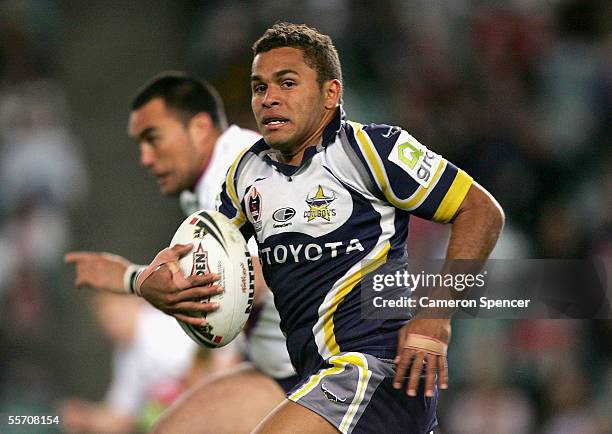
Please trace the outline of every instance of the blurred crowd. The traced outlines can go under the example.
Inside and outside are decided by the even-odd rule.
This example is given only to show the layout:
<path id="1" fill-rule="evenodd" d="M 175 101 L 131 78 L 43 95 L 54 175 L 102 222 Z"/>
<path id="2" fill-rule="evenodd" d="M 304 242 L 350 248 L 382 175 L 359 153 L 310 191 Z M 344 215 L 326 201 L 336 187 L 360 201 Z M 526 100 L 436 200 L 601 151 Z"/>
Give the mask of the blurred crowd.
<path id="1" fill-rule="evenodd" d="M 79 201 L 85 199 L 88 186 L 87 168 L 82 157 L 81 146 L 72 132 L 70 124 L 71 115 L 63 86 L 55 77 L 50 42 L 57 27 L 56 17 L 48 4 L 29 5 L 18 2 L 1 2 L 0 7 L 0 367 L 0 412 L 5 430 L 8 415 L 56 415 L 54 401 L 61 391 L 62 366 L 65 362 L 57 337 L 67 326 L 58 317 L 58 300 L 53 297 L 53 290 L 59 287 L 62 273 L 61 258 L 71 241 L 70 209 Z"/>
<path id="2" fill-rule="evenodd" d="M 305 22 L 332 36 L 340 53 L 345 81 L 344 105 L 350 120 L 399 124 L 421 141 L 464 169 L 495 195 L 507 214 L 507 226 L 495 256 L 502 258 L 612 258 L 612 6 L 607 0 L 512 0 L 504 1 L 380 0 L 376 2 L 342 0 L 264 1 L 251 2 L 229 1 L 191 2 L 194 14 L 182 64 L 175 65 L 209 79 L 223 96 L 230 121 L 254 128 L 249 103 L 250 44 L 275 20 Z M 55 2 L 0 2 L 0 366 L 0 414 L 53 414 L 56 399 L 79 389 L 62 383 L 62 353 L 54 345 L 54 336 L 71 328 L 62 321 L 62 295 L 73 288 L 63 288 L 61 256 L 73 243 L 71 224 L 76 203 L 88 203 L 88 171 L 81 152 L 88 146 L 74 138 L 66 93 L 71 83 L 60 82 L 52 55 L 54 36 L 63 23 Z M 457 320 L 449 357 L 451 386 L 440 401 L 440 418 L 446 433 L 522 433 L 567 434 L 612 432 L 612 321 L 530 320 L 511 321 Z M 441 256 L 448 230 L 416 219 L 411 222 L 410 255 Z"/>

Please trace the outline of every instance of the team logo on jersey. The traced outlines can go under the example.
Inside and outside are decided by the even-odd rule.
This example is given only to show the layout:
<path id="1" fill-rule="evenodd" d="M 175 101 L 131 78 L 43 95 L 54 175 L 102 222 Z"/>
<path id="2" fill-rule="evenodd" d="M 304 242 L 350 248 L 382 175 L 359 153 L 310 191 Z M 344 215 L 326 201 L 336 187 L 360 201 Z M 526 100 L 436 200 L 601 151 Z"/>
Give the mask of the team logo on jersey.
<path id="1" fill-rule="evenodd" d="M 336 210 L 333 208 L 329 208 L 329 206 L 336 198 L 335 193 L 330 194 L 326 194 L 321 185 L 319 185 L 314 197 L 306 197 L 306 202 L 309 206 L 309 210 L 304 212 L 304 217 L 309 222 L 317 218 L 321 218 L 330 222 L 331 218 L 336 216 Z"/>
<path id="2" fill-rule="evenodd" d="M 261 217 L 262 211 L 262 200 L 261 196 L 255 187 L 252 187 L 251 191 L 248 197 L 248 209 L 251 216 L 253 220 L 253 224 L 256 231 L 260 231 L 262 227 Z"/>
<path id="3" fill-rule="evenodd" d="M 424 188 L 428 188 L 434 177 L 435 172 L 439 166 L 441 161 L 441 156 L 429 150 L 408 133 L 403 132 L 398 139 L 389 156 L 388 159 L 400 167 Z"/>

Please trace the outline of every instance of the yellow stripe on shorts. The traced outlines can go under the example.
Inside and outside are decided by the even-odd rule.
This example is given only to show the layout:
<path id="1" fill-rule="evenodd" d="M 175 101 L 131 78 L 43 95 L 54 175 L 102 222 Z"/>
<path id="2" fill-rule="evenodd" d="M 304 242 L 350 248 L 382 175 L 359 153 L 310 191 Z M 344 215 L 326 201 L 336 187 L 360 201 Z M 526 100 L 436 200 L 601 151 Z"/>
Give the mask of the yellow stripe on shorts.
<path id="1" fill-rule="evenodd" d="M 326 377 L 339 374 L 346 370 L 346 366 L 350 364 L 356 367 L 358 371 L 358 381 L 354 397 L 345 414 L 338 428 L 342 433 L 347 433 L 359 408 L 362 403 L 366 393 L 371 373 L 368 369 L 368 363 L 366 358 L 363 354 L 354 352 L 343 354 L 330 357 L 329 362 L 335 366 L 318 371 L 320 372 L 311 376 L 309 381 L 294 393 L 287 398 L 295 403 L 311 391 Z"/>
<path id="2" fill-rule="evenodd" d="M 339 430 L 343 433 L 347 433 L 359 407 L 364 399 L 371 373 L 368 369 L 367 359 L 361 353 L 349 353 L 342 358 L 348 360 L 358 368 L 359 376 L 359 380 L 357 389 L 355 396 L 348 409 L 340 425 Z"/>

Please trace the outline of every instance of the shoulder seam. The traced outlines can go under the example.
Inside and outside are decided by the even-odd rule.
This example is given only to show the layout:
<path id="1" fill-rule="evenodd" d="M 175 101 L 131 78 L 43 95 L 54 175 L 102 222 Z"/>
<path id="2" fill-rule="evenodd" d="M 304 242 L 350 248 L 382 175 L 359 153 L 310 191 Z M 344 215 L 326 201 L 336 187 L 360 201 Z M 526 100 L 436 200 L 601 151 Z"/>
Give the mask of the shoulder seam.
<path id="1" fill-rule="evenodd" d="M 361 176 L 367 190 L 376 197 L 384 198 L 384 195 L 376 183 L 369 169 L 361 158 L 366 159 L 363 155 L 360 157 L 357 152 L 350 143 L 348 135 L 351 134 L 344 127 L 340 136 L 340 142 L 344 148 L 346 156 L 353 164 L 353 166 Z"/>

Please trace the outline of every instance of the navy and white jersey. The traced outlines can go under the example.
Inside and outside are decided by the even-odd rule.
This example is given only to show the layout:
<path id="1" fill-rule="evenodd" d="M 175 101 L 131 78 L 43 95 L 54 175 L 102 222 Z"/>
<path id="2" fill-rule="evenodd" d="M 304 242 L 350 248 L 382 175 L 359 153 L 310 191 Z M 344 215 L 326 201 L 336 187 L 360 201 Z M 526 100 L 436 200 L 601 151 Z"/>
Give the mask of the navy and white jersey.
<path id="1" fill-rule="evenodd" d="M 336 116 L 325 129 L 320 144 L 306 149 L 301 166 L 291 166 L 276 161 L 276 153 L 262 139 L 240 155 L 228 171 L 220 197 L 219 210 L 234 222 L 246 237 L 255 236 L 266 281 L 273 292 L 292 362 L 301 376 L 307 375 L 325 360 L 341 352 L 356 351 L 382 358 L 395 358 L 397 331 L 405 322 L 400 320 L 365 320 L 360 315 L 360 290 L 363 277 L 387 261 L 405 259 L 409 214 L 440 222 L 450 222 L 471 187 L 472 180 L 467 174 L 437 154 L 429 150 L 401 128 L 375 124 L 365 125 L 345 120 L 341 107 Z"/>

